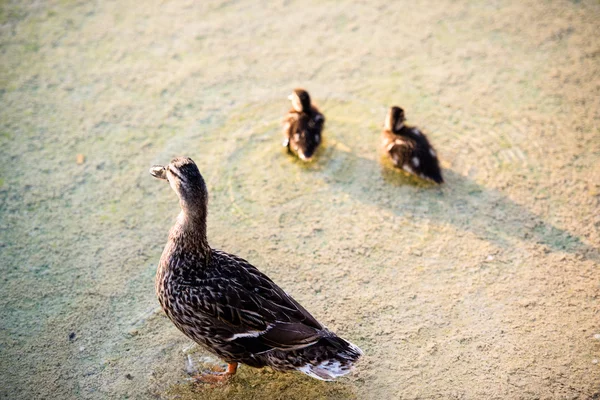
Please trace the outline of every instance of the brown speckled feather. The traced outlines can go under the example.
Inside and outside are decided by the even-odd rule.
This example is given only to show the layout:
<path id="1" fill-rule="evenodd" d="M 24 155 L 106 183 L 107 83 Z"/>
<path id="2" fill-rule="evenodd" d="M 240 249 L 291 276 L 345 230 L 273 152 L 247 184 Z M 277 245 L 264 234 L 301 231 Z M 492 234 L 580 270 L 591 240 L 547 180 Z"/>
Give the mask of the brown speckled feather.
<path id="1" fill-rule="evenodd" d="M 270 366 L 275 369 L 283 371 L 295 369 L 315 378 L 329 380 L 347 373 L 362 353 L 357 347 L 335 335 L 324 327 L 306 310 L 265 275 L 245 260 L 222 251 L 211 249 L 206 240 L 205 227 L 207 193 L 203 179 L 197 170 L 186 171 L 185 166 L 195 164 L 189 159 L 176 159 L 165 169 L 167 178 L 180 197 L 182 212 L 170 232 L 169 239 L 161 257 L 156 278 L 156 290 L 159 301 L 166 314 L 183 333 L 229 363 L 241 362 L 254 367 Z M 191 197 L 187 191 L 191 191 L 195 194 Z M 198 185 L 192 189 L 188 185 Z"/>

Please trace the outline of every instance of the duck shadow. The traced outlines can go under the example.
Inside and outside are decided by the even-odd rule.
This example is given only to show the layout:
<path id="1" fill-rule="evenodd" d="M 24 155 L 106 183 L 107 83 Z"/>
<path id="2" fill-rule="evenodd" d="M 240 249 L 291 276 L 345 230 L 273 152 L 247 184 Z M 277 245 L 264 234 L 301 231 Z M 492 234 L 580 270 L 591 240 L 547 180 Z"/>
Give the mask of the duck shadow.
<path id="1" fill-rule="evenodd" d="M 171 386 L 167 392 L 168 396 L 184 400 L 188 399 L 219 400 L 255 399 L 253 400 L 270 399 L 302 400 L 315 398 L 322 399 L 341 399 L 347 400 L 358 399 L 352 385 L 342 382 L 324 382 L 311 378 L 299 373 L 279 373 L 268 368 L 256 369 L 248 367 L 242 367 L 236 375 L 225 384 L 215 385 L 189 382 Z"/>
<path id="2" fill-rule="evenodd" d="M 357 156 L 351 152 L 346 152 L 341 156 L 343 160 L 328 160 L 331 167 L 326 179 L 333 188 L 341 190 L 362 202 L 383 208 L 405 218 L 419 220 L 429 220 L 444 224 L 449 224 L 460 230 L 467 231 L 502 248 L 513 248 L 515 239 L 545 246 L 551 250 L 576 254 L 595 261 L 600 260 L 599 249 L 585 243 L 580 239 L 566 230 L 555 227 L 523 206 L 518 204 L 495 189 L 487 188 L 447 168 L 442 171 L 446 183 L 440 185 L 423 181 L 396 168 L 385 158 L 374 160 Z"/>

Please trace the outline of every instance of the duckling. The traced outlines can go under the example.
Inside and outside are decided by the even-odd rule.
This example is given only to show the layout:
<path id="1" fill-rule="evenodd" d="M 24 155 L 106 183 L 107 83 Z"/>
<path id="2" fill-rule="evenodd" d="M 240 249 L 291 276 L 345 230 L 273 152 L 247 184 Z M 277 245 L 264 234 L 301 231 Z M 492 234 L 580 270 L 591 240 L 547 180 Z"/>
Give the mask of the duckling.
<path id="1" fill-rule="evenodd" d="M 395 166 L 401 168 L 407 172 L 418 176 L 422 178 L 431 180 L 439 184 L 444 182 L 442 177 L 436 152 L 429 142 L 424 133 L 415 127 L 409 127 L 404 124 L 405 119 L 404 110 L 395 106 L 390 108 L 386 117 L 384 129 L 382 135 L 382 144 L 383 148 L 392 160 Z"/>
<path id="2" fill-rule="evenodd" d="M 198 381 L 215 383 L 225 381 L 235 374 L 239 363 L 258 368 L 268 366 L 279 371 L 296 370 L 316 379 L 331 380 L 348 373 L 362 354 L 358 347 L 339 337 L 321 324 L 303 307 L 269 278 L 246 260 L 223 251 L 211 248 L 207 240 L 206 226 L 208 191 L 204 180 L 192 158 L 181 157 L 173 159 L 167 166 L 156 165 L 149 170 L 153 177 L 167 181 L 178 196 L 181 210 L 175 224 L 171 229 L 157 269 L 155 286 L 158 300 L 166 314 L 181 332 L 229 364 L 220 374 L 206 373 L 195 376 Z"/>
<path id="3" fill-rule="evenodd" d="M 305 161 L 310 161 L 321 142 L 322 129 L 325 121 L 324 117 L 315 106 L 311 104 L 310 96 L 306 90 L 298 88 L 293 91 L 288 97 L 292 103 L 292 107 L 284 118 L 284 137 L 283 146 L 287 148 L 289 153 L 296 152 L 299 158 Z"/>

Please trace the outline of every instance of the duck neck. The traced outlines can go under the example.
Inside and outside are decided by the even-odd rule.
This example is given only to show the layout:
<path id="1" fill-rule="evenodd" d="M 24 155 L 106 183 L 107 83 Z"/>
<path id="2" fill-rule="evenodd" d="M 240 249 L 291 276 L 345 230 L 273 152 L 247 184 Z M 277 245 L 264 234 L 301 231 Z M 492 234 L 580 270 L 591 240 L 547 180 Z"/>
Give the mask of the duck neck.
<path id="1" fill-rule="evenodd" d="M 389 113 L 385 120 L 384 127 L 385 130 L 392 132 L 394 132 L 394 127 L 395 123 L 392 115 Z"/>
<path id="2" fill-rule="evenodd" d="M 384 129 L 394 133 L 397 133 L 401 131 L 404 127 L 404 122 L 405 120 L 401 118 L 395 118 L 392 112 L 390 112 L 387 116 L 384 125 Z"/>
<path id="3" fill-rule="evenodd" d="M 207 209 L 206 204 L 199 205 L 195 204 L 192 206 L 181 199 L 180 203 L 181 207 L 181 211 L 177 219 L 177 222 L 173 228 L 172 233 L 172 239 L 178 239 L 183 241 L 184 245 L 190 246 L 193 250 L 198 251 L 204 256 L 208 256 L 210 249 L 207 238 L 206 218 L 207 214 Z"/>

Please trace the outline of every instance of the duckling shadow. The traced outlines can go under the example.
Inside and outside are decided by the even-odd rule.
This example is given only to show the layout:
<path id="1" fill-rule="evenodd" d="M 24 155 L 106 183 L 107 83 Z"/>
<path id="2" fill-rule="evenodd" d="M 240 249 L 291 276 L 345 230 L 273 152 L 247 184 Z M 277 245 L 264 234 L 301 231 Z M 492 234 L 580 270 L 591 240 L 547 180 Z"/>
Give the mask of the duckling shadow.
<path id="1" fill-rule="evenodd" d="M 320 399 L 358 399 L 351 385 L 340 382 L 325 382 L 316 380 L 299 373 L 279 373 L 267 368 L 257 369 L 242 366 L 230 381 L 221 385 L 216 385 L 189 383 L 174 385 L 169 388 L 167 395 L 183 400 L 192 399 L 215 400 L 228 399 L 226 400 L 249 399 L 257 400 L 266 399 L 285 399 L 294 400 L 319 398 Z"/>
<path id="2" fill-rule="evenodd" d="M 453 225 L 460 230 L 468 231 L 503 248 L 508 248 L 514 245 L 514 240 L 521 240 L 546 246 L 552 250 L 583 255 L 586 259 L 600 260 L 599 249 L 587 244 L 567 231 L 554 226 L 495 190 L 484 187 L 450 170 L 442 170 L 446 183 L 440 186 L 433 183 L 425 182 L 391 166 L 389 162 L 359 157 L 352 153 L 346 153 L 339 169 L 343 175 L 353 175 L 353 180 L 336 179 L 334 170 L 329 181 L 332 186 L 348 193 L 363 203 L 372 204 L 391 211 L 397 215 L 412 219 L 425 219 Z"/>

